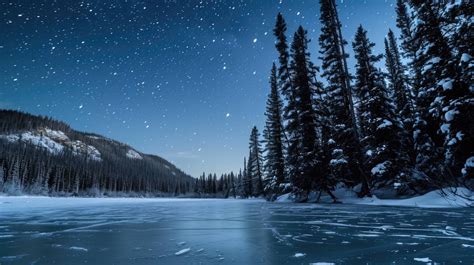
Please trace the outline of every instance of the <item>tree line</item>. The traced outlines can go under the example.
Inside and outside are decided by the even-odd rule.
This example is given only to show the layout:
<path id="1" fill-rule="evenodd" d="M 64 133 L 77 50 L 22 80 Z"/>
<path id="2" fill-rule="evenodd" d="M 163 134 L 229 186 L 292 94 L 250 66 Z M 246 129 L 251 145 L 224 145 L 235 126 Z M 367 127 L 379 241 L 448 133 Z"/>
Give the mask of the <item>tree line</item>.
<path id="1" fill-rule="evenodd" d="M 397 195 L 417 194 L 441 187 L 462 185 L 474 189 L 474 98 L 472 48 L 473 38 L 471 22 L 474 6 L 468 1 L 444 1 L 398 0 L 396 4 L 397 26 L 401 33 L 397 38 L 392 30 L 388 29 L 384 41 L 385 54 L 373 54 L 374 45 L 363 26 L 358 27 L 352 43 L 356 63 L 354 75 L 348 71 L 346 48 L 348 44 L 343 37 L 335 0 L 320 0 L 320 21 L 322 26 L 319 38 L 319 52 L 320 68 L 311 61 L 307 32 L 301 25 L 296 31 L 290 44 L 287 37 L 287 26 L 282 13 L 277 14 L 274 31 L 278 61 L 272 65 L 270 75 L 270 92 L 267 99 L 266 120 L 261 142 L 256 126 L 251 132 L 248 162 L 244 167 L 249 186 L 243 195 L 266 195 L 269 200 L 284 192 L 293 192 L 301 202 L 306 200 L 310 190 L 328 194 L 336 201 L 333 191 L 342 182 L 346 187 L 357 188 L 359 196 L 369 196 L 379 190 L 393 190 Z M 377 66 L 382 59 L 386 65 L 384 71 Z"/>

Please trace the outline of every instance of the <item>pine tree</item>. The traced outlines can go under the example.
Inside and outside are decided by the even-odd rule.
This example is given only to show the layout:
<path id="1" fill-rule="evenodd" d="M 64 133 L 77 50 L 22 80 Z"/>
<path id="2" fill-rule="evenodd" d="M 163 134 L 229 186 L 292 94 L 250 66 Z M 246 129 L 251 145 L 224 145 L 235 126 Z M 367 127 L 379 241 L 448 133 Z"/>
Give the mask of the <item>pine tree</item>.
<path id="1" fill-rule="evenodd" d="M 279 185 L 285 181 L 284 170 L 283 141 L 282 109 L 283 105 L 279 95 L 277 80 L 276 67 L 274 63 L 271 70 L 270 83 L 271 90 L 267 100 L 266 117 L 266 127 L 264 132 L 266 147 L 265 163 L 266 179 L 266 185 L 269 190 L 275 190 Z"/>
<path id="2" fill-rule="evenodd" d="M 362 196 L 370 193 L 365 172 L 361 164 L 361 148 L 360 139 L 355 116 L 350 81 L 350 77 L 346 60 L 348 56 L 344 50 L 344 45 L 348 43 L 343 39 L 341 32 L 341 24 L 338 18 L 335 0 L 320 0 L 322 33 L 319 39 L 323 73 L 322 76 L 328 81 L 327 90 L 327 106 L 329 114 L 329 119 L 332 123 L 328 145 L 331 150 L 331 155 L 330 164 L 334 178 L 352 185 L 362 183 L 362 188 L 360 194 Z"/>
<path id="3" fill-rule="evenodd" d="M 396 111 L 399 115 L 407 132 L 411 134 L 413 123 L 413 114 L 414 110 L 411 93 L 408 84 L 408 78 L 405 73 L 405 67 L 402 63 L 401 58 L 395 36 L 391 28 L 388 33 L 388 39 L 384 39 L 385 49 L 385 62 L 388 73 L 388 79 L 390 83 L 390 88 L 394 96 L 396 107 Z"/>
<path id="4" fill-rule="evenodd" d="M 242 169 L 239 170 L 239 174 L 238 174 L 235 187 L 236 189 L 236 194 L 239 196 L 244 197 L 244 185 L 243 176 L 245 175 L 245 171 L 246 169 L 244 166 L 244 172 L 243 174 Z"/>
<path id="5" fill-rule="evenodd" d="M 258 130 L 256 126 L 254 126 L 251 132 L 249 144 L 249 150 L 250 150 L 248 163 L 249 181 L 252 182 L 253 189 L 252 191 L 252 195 L 257 196 L 263 194 L 263 185 L 262 162 L 262 155 L 261 144 L 259 138 L 259 134 Z"/>
<path id="6" fill-rule="evenodd" d="M 367 167 L 371 169 L 371 184 L 376 188 L 388 187 L 394 185 L 397 189 L 403 185 L 405 190 L 408 185 L 408 178 L 406 172 L 409 156 L 403 151 L 401 140 L 403 136 L 403 130 L 400 122 L 396 119 L 394 110 L 385 87 L 382 73 L 376 68 L 375 64 L 380 60 L 382 56 L 373 54 L 372 50 L 375 45 L 367 38 L 367 33 L 362 26 L 358 27 L 354 40 L 353 45 L 356 61 L 356 80 L 355 89 L 358 93 L 360 101 L 359 108 L 360 121 L 363 128 L 363 144 L 365 148 L 365 159 Z"/>
<path id="7" fill-rule="evenodd" d="M 279 13 L 277 16 L 276 24 L 274 30 L 274 35 L 277 37 L 276 48 L 279 54 L 278 80 L 277 84 L 283 95 L 286 102 L 285 106 L 283 107 L 284 131 L 284 135 L 286 150 L 285 164 L 286 174 L 289 178 L 297 174 L 298 153 L 297 130 L 299 124 L 294 92 L 295 91 L 292 87 L 292 83 L 289 65 L 289 55 L 286 34 L 287 27 L 283 16 Z"/>
<path id="8" fill-rule="evenodd" d="M 404 57 L 408 59 L 408 67 L 412 77 L 408 79 L 415 95 L 418 95 L 418 90 L 420 86 L 421 70 L 422 70 L 419 66 L 415 64 L 419 57 L 418 52 L 420 48 L 420 42 L 415 36 L 415 27 L 413 21 L 413 14 L 408 10 L 407 5 L 405 0 L 397 0 L 396 6 L 397 20 L 396 18 L 397 26 L 400 30 L 401 34 L 400 39 Z"/>
<path id="9" fill-rule="evenodd" d="M 290 56 L 288 50 L 288 45 L 286 36 L 286 32 L 287 28 L 286 23 L 281 13 L 278 13 L 275 27 L 273 31 L 275 36 L 277 39 L 275 46 L 278 52 L 279 56 L 278 81 L 278 85 L 281 91 L 286 98 L 289 99 L 291 98 L 291 92 L 290 94 L 291 85 L 289 65 L 289 58 Z"/>
<path id="10" fill-rule="evenodd" d="M 0 192 L 3 192 L 4 184 L 5 171 L 3 165 L 4 164 L 0 164 Z"/>
<path id="11" fill-rule="evenodd" d="M 308 46 L 307 32 L 300 26 L 295 33 L 291 47 L 291 76 L 293 93 L 295 101 L 295 110 L 297 114 L 297 119 L 299 123 L 296 128 L 297 130 L 290 142 L 290 146 L 297 150 L 297 157 L 295 170 L 295 174 L 291 176 L 293 184 L 302 191 L 307 192 L 312 188 L 316 174 L 316 167 L 318 163 L 318 158 L 316 153 L 317 145 L 316 123 L 315 114 L 313 107 L 313 92 L 312 88 L 310 55 L 307 50 Z"/>
<path id="12" fill-rule="evenodd" d="M 442 95 L 444 98 L 442 110 L 442 129 L 444 137 L 444 155 L 445 163 L 451 174 L 456 178 L 464 177 L 460 180 L 468 185 L 468 181 L 471 181 L 472 189 L 474 185 L 471 180 L 474 180 L 474 148 L 466 148 L 474 145 L 474 124 L 473 120 L 474 114 L 474 61 L 471 55 L 474 54 L 474 34 L 472 34 L 472 22 L 474 11 L 474 6 L 468 1 L 452 1 L 449 3 L 443 3 L 442 16 L 442 33 L 445 37 L 451 52 L 451 59 L 449 63 L 453 71 L 451 79 L 447 78 L 439 82 L 443 84 L 443 90 Z"/>
<path id="13" fill-rule="evenodd" d="M 253 191 L 253 186 L 252 174 L 250 166 L 250 161 L 253 160 L 251 151 L 249 151 L 249 156 L 247 161 L 244 157 L 244 163 L 243 182 L 243 193 L 244 197 L 248 197 L 252 195 Z M 248 160 L 248 164 L 247 162 Z"/>
<path id="14" fill-rule="evenodd" d="M 419 80 L 419 87 L 417 93 L 416 103 L 417 107 L 416 117 L 414 125 L 414 135 L 416 158 L 416 167 L 430 178 L 432 183 L 438 186 L 447 180 L 447 173 L 442 163 L 442 156 L 443 136 L 439 133 L 442 113 L 442 107 L 445 101 L 444 97 L 441 96 L 443 90 L 448 89 L 452 86 L 452 81 L 453 70 L 450 63 L 451 55 L 446 39 L 442 35 L 438 16 L 430 4 L 423 1 L 409 1 L 418 22 L 415 28 L 414 36 L 416 41 L 421 46 L 417 52 L 417 58 L 413 61 L 414 67 L 421 70 L 421 76 Z M 441 131 L 447 132 L 447 127 L 441 127 Z"/>

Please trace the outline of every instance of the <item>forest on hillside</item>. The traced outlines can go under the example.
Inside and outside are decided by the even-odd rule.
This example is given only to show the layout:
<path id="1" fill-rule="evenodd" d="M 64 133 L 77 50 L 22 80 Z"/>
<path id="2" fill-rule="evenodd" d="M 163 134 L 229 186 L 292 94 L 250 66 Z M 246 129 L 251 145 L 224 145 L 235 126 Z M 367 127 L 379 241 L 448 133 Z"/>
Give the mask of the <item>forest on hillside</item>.
<path id="1" fill-rule="evenodd" d="M 126 145 L 99 135 L 79 132 L 72 129 L 66 124 L 47 117 L 40 117 L 16 111 L 0 110 L 0 192 L 12 195 L 30 194 L 37 195 L 70 196 L 181 196 L 192 191 L 194 184 L 194 178 L 186 174 L 159 156 L 141 154 Z"/>

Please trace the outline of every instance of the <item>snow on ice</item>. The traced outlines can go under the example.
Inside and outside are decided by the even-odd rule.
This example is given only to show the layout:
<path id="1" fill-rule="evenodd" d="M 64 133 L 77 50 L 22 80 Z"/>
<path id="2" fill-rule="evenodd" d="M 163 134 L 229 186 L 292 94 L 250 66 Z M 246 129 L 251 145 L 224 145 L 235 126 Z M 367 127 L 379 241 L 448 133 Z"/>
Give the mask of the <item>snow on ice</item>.
<path id="1" fill-rule="evenodd" d="M 175 253 L 176 257 L 177 256 L 183 255 L 191 251 L 191 248 L 187 248 L 183 249 Z"/>

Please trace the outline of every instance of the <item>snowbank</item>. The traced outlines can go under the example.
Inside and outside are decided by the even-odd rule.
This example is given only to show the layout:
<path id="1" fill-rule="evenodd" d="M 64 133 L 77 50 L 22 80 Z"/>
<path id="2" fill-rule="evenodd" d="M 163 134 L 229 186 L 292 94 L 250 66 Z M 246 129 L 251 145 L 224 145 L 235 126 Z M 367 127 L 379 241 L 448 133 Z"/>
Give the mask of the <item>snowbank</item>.
<path id="1" fill-rule="evenodd" d="M 442 190 L 438 190 L 432 191 L 423 195 L 405 199 L 380 199 L 375 196 L 372 197 L 358 198 L 354 192 L 349 190 L 338 190 L 334 193 L 342 203 L 363 205 L 386 206 L 414 207 L 427 208 L 446 208 L 469 207 L 474 207 L 474 192 L 471 191 L 465 188 L 459 188 L 446 188 Z M 280 195 L 275 202 L 294 202 L 294 198 L 291 193 Z"/>

